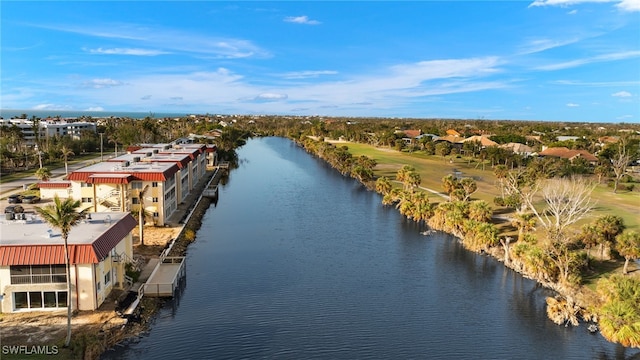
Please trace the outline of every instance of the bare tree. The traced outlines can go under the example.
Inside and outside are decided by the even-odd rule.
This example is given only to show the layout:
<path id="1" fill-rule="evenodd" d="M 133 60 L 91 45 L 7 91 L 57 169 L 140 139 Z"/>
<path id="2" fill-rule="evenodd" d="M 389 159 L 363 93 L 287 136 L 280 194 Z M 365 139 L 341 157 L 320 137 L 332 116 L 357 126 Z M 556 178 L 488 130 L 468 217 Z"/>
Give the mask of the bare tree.
<path id="1" fill-rule="evenodd" d="M 545 229 L 550 238 L 560 240 L 565 234 L 567 227 L 579 221 L 593 209 L 595 203 L 591 198 L 591 194 L 595 186 L 588 183 L 581 179 L 574 178 L 572 179 L 554 179 L 546 180 L 541 189 L 543 198 L 546 204 L 546 209 L 542 211 L 537 210 L 533 203 L 533 196 L 523 198 L 529 208 L 533 211 L 539 222 Z"/>
<path id="2" fill-rule="evenodd" d="M 612 157 L 611 161 L 611 165 L 614 176 L 614 193 L 616 193 L 618 189 L 619 183 L 622 178 L 625 174 L 629 163 L 631 159 L 631 155 L 628 146 L 628 137 L 621 137 L 619 142 L 617 145 L 617 150 L 616 154 Z"/>
<path id="3" fill-rule="evenodd" d="M 572 276 L 580 265 L 580 260 L 576 250 L 576 240 L 567 235 L 567 228 L 585 217 L 595 205 L 591 198 L 591 194 L 595 186 L 580 179 L 547 179 L 541 187 L 542 196 L 547 206 L 543 209 L 537 210 L 533 203 L 533 196 L 523 199 L 531 210 L 545 230 L 548 240 L 544 247 L 544 251 L 558 269 L 560 281 L 566 284 L 570 282 Z"/>

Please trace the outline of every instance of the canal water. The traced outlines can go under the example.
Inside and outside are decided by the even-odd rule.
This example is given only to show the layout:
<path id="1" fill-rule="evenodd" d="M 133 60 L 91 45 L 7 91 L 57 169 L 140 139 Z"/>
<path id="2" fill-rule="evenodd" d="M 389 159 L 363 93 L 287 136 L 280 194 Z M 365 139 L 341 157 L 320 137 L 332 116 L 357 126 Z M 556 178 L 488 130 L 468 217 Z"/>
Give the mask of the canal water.
<path id="1" fill-rule="evenodd" d="M 240 167 L 232 172 L 228 182 L 220 188 L 219 202 L 207 211 L 195 242 L 187 250 L 187 285 L 181 297 L 161 310 L 148 333 L 137 342 L 104 354 L 103 359 L 500 359 L 607 359 L 640 357 L 638 350 L 625 349 L 607 342 L 599 335 L 590 334 L 584 325 L 574 328 L 555 325 L 545 317 L 544 300 L 551 293 L 504 267 L 492 258 L 468 252 L 452 237 L 442 234 L 425 236 L 420 234 L 423 228 L 402 218 L 395 209 L 382 206 L 380 196 L 366 190 L 354 180 L 344 177 L 288 140 L 280 138 L 261 138 L 251 140 L 239 150 Z"/>

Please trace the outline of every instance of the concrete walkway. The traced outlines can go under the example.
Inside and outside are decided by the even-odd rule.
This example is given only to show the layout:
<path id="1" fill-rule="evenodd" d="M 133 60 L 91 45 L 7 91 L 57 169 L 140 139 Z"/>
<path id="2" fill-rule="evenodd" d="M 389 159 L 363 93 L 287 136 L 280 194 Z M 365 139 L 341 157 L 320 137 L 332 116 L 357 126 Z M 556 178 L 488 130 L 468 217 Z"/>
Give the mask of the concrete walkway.
<path id="1" fill-rule="evenodd" d="M 151 258 L 148 262 L 143 268 L 141 272 L 137 282 L 133 284 L 131 290 L 136 291 L 147 281 L 156 267 L 159 262 L 159 258 Z"/>

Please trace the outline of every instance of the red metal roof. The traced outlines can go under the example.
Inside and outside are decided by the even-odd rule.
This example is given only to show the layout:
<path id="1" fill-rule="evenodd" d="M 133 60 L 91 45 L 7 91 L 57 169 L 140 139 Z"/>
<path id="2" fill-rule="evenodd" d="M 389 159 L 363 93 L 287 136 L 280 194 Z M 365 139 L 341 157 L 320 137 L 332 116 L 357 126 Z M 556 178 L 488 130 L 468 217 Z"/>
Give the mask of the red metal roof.
<path id="1" fill-rule="evenodd" d="M 69 252 L 70 264 L 77 264 L 98 263 L 110 254 L 109 253 L 117 244 L 135 228 L 137 224 L 136 220 L 129 214 L 113 225 L 94 241 L 90 244 L 68 244 Z M 21 265 L 31 265 L 64 264 L 64 248 L 62 240 L 60 244 L 52 245 L 39 245 L 35 244 L 23 245 L 6 245 L 0 246 L 0 266 Z"/>
<path id="2" fill-rule="evenodd" d="M 69 180 L 86 182 L 89 183 L 107 183 L 111 184 L 118 183 L 128 183 L 135 180 L 142 181 L 165 181 L 173 176 L 177 172 L 181 169 L 175 164 L 164 171 L 148 172 L 82 172 L 80 171 L 71 173 L 68 177 Z"/>
<path id="3" fill-rule="evenodd" d="M 86 181 L 87 183 L 98 184 L 128 184 L 133 180 L 133 176 L 130 174 L 122 174 L 94 174 L 89 176 Z"/>
<path id="4" fill-rule="evenodd" d="M 37 184 L 39 188 L 66 188 L 71 186 L 71 182 L 65 181 L 53 181 L 49 182 L 40 182 Z"/>

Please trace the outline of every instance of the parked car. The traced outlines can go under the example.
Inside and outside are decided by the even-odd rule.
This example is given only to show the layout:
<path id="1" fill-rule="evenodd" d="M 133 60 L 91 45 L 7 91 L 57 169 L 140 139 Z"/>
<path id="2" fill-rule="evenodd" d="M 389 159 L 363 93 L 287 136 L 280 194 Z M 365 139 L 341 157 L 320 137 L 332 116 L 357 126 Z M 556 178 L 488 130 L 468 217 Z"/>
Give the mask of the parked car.
<path id="1" fill-rule="evenodd" d="M 20 205 L 10 205 L 5 208 L 5 213 L 24 213 L 24 208 Z"/>
<path id="2" fill-rule="evenodd" d="M 23 196 L 19 194 L 13 194 L 8 197 L 8 202 L 11 203 L 21 203 L 23 198 Z"/>
<path id="3" fill-rule="evenodd" d="M 28 195 L 23 197 L 22 202 L 28 204 L 38 203 L 41 200 L 40 197 L 39 197 L 35 195 Z"/>

